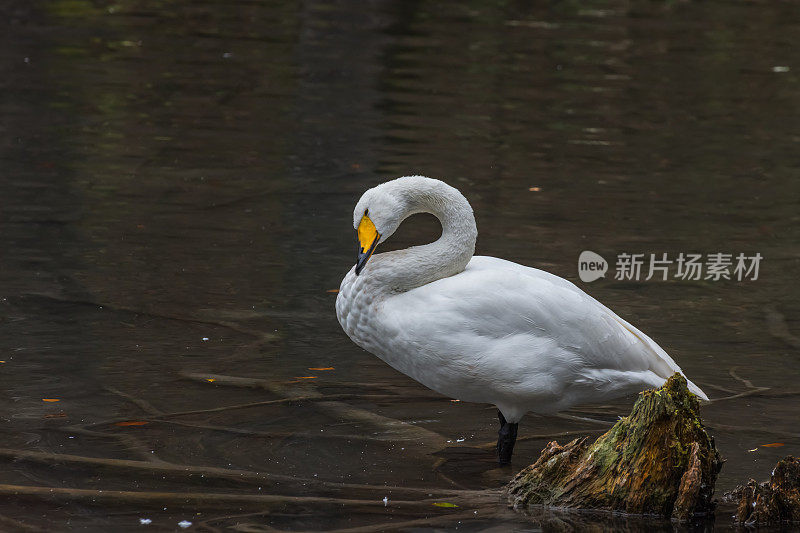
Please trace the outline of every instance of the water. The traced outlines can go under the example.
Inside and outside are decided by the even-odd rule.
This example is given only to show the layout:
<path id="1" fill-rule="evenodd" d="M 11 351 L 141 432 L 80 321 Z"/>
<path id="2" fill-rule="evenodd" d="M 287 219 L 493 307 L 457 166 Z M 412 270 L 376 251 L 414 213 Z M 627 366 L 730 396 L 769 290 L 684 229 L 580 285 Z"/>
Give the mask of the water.
<path id="1" fill-rule="evenodd" d="M 445 179 L 462 190 L 474 207 L 480 233 L 477 252 L 533 265 L 577 281 L 577 256 L 587 248 L 612 260 L 619 253 L 761 253 L 764 258 L 758 281 L 601 281 L 579 285 L 655 338 L 713 398 L 747 390 L 740 377 L 770 391 L 706 406 L 702 412 L 726 461 L 718 482 L 718 495 L 751 477 L 764 480 L 779 457 L 798 453 L 798 340 L 800 333 L 798 219 L 800 152 L 796 42 L 800 16 L 790 2 L 563 2 L 556 5 L 410 2 L 331 3 L 38 1 L 3 3 L 0 215 L 3 263 L 0 273 L 0 332 L 3 447 L 51 453 L 237 469 L 292 477 L 243 483 L 206 476 L 75 465 L 59 459 L 4 463 L 2 483 L 75 489 L 331 496 L 376 502 L 345 507 L 335 502 L 259 504 L 120 503 L 3 498 L 0 517 L 47 529 L 134 530 L 142 517 L 167 530 L 188 519 L 196 530 L 329 529 L 390 524 L 459 513 L 460 530 L 554 528 L 552 518 L 516 516 L 495 497 L 474 508 L 404 507 L 391 502 L 421 497 L 387 489 L 330 489 L 314 480 L 430 489 L 434 499 L 450 488 L 499 488 L 514 471 L 495 467 L 490 446 L 497 428 L 494 409 L 441 399 L 351 344 L 335 322 L 333 291 L 354 260 L 351 209 L 362 191 L 385 179 L 415 172 Z M 599 424 L 530 414 L 521 423 L 521 436 L 543 435 L 517 444 L 516 467 L 530 463 L 555 433 L 597 434 Z M 159 414 L 276 400 L 282 393 L 234 386 L 213 375 L 247 377 L 301 393 L 343 395 L 332 407 L 312 400 L 158 418 Z M 363 413 L 407 421 L 452 441 L 432 456 Z M 431 217 L 417 216 L 404 225 L 386 249 L 433 240 L 439 227 Z M 629 410 L 631 397 L 600 408 L 592 406 L 571 413 L 610 421 Z M 669 525 L 587 517 L 597 528 L 645 530 Z M 719 513 L 715 528 L 728 528 L 727 513 Z"/>

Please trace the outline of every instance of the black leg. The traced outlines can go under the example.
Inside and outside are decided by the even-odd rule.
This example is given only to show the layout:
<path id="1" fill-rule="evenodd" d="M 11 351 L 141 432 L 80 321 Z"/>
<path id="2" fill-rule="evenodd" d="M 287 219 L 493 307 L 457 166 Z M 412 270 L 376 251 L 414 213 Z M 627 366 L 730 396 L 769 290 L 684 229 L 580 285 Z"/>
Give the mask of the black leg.
<path id="1" fill-rule="evenodd" d="M 502 413 L 498 410 L 498 415 L 501 427 L 498 432 L 497 451 L 499 464 L 504 465 L 510 464 L 517 435 L 518 429 L 518 423 L 508 423 Z"/>

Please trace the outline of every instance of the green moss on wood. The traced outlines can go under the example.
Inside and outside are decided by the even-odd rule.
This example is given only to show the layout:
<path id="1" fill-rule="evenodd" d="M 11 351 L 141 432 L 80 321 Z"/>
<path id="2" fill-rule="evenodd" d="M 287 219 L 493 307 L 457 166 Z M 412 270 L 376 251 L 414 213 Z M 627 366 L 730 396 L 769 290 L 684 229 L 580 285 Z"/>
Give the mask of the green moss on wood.
<path id="1" fill-rule="evenodd" d="M 687 388 L 685 378 L 676 373 L 659 390 L 649 390 L 640 394 L 629 416 L 621 419 L 612 428 L 593 443 L 589 443 L 587 438 L 574 440 L 562 447 L 555 442 L 549 443 L 536 462 L 519 473 L 508 486 L 508 494 L 515 506 L 538 504 L 549 506 L 595 509 L 671 517 L 680 520 L 713 512 L 712 500 L 714 484 L 722 463 L 712 438 L 707 434 L 699 416 L 699 401 Z"/>

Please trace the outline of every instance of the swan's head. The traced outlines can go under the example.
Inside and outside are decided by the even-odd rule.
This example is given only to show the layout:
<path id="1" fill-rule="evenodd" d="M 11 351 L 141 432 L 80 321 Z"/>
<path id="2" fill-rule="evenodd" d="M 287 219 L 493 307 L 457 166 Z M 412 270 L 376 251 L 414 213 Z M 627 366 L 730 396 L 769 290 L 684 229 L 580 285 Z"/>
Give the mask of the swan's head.
<path id="1" fill-rule="evenodd" d="M 431 213 L 441 221 L 445 212 L 451 212 L 451 223 L 459 226 L 455 231 L 460 233 L 469 241 L 470 257 L 474 249 L 474 240 L 477 234 L 472 210 L 464 196 L 456 189 L 439 180 L 416 175 L 401 177 L 381 184 L 365 192 L 356 205 L 353 215 L 353 227 L 357 231 L 358 245 L 358 256 L 355 271 L 357 275 L 361 272 L 377 246 L 389 238 L 397 229 L 402 221 L 410 215 L 422 212 Z"/>
<path id="2" fill-rule="evenodd" d="M 402 193 L 403 187 L 399 187 L 397 182 L 404 179 L 400 178 L 377 186 L 365 192 L 356 205 L 353 215 L 353 225 L 357 233 L 358 245 L 358 251 L 355 274 L 360 274 L 378 244 L 389 238 L 397 229 L 402 221 L 409 213 L 407 201 Z"/>

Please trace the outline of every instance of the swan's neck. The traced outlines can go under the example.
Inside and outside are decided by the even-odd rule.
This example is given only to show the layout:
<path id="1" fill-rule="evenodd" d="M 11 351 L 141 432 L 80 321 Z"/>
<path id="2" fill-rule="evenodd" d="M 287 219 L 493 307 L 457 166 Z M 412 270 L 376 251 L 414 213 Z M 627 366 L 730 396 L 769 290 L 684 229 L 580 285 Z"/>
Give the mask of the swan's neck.
<path id="1" fill-rule="evenodd" d="M 374 263 L 371 275 L 385 290 L 393 292 L 403 292 L 432 282 L 462 272 L 474 254 L 477 232 L 474 216 L 470 205 L 458 190 L 441 182 L 426 187 L 403 191 L 406 202 L 407 210 L 402 219 L 417 213 L 429 213 L 437 217 L 442 227 L 442 236 L 435 242 L 402 250 L 378 254 L 370 260 Z"/>

